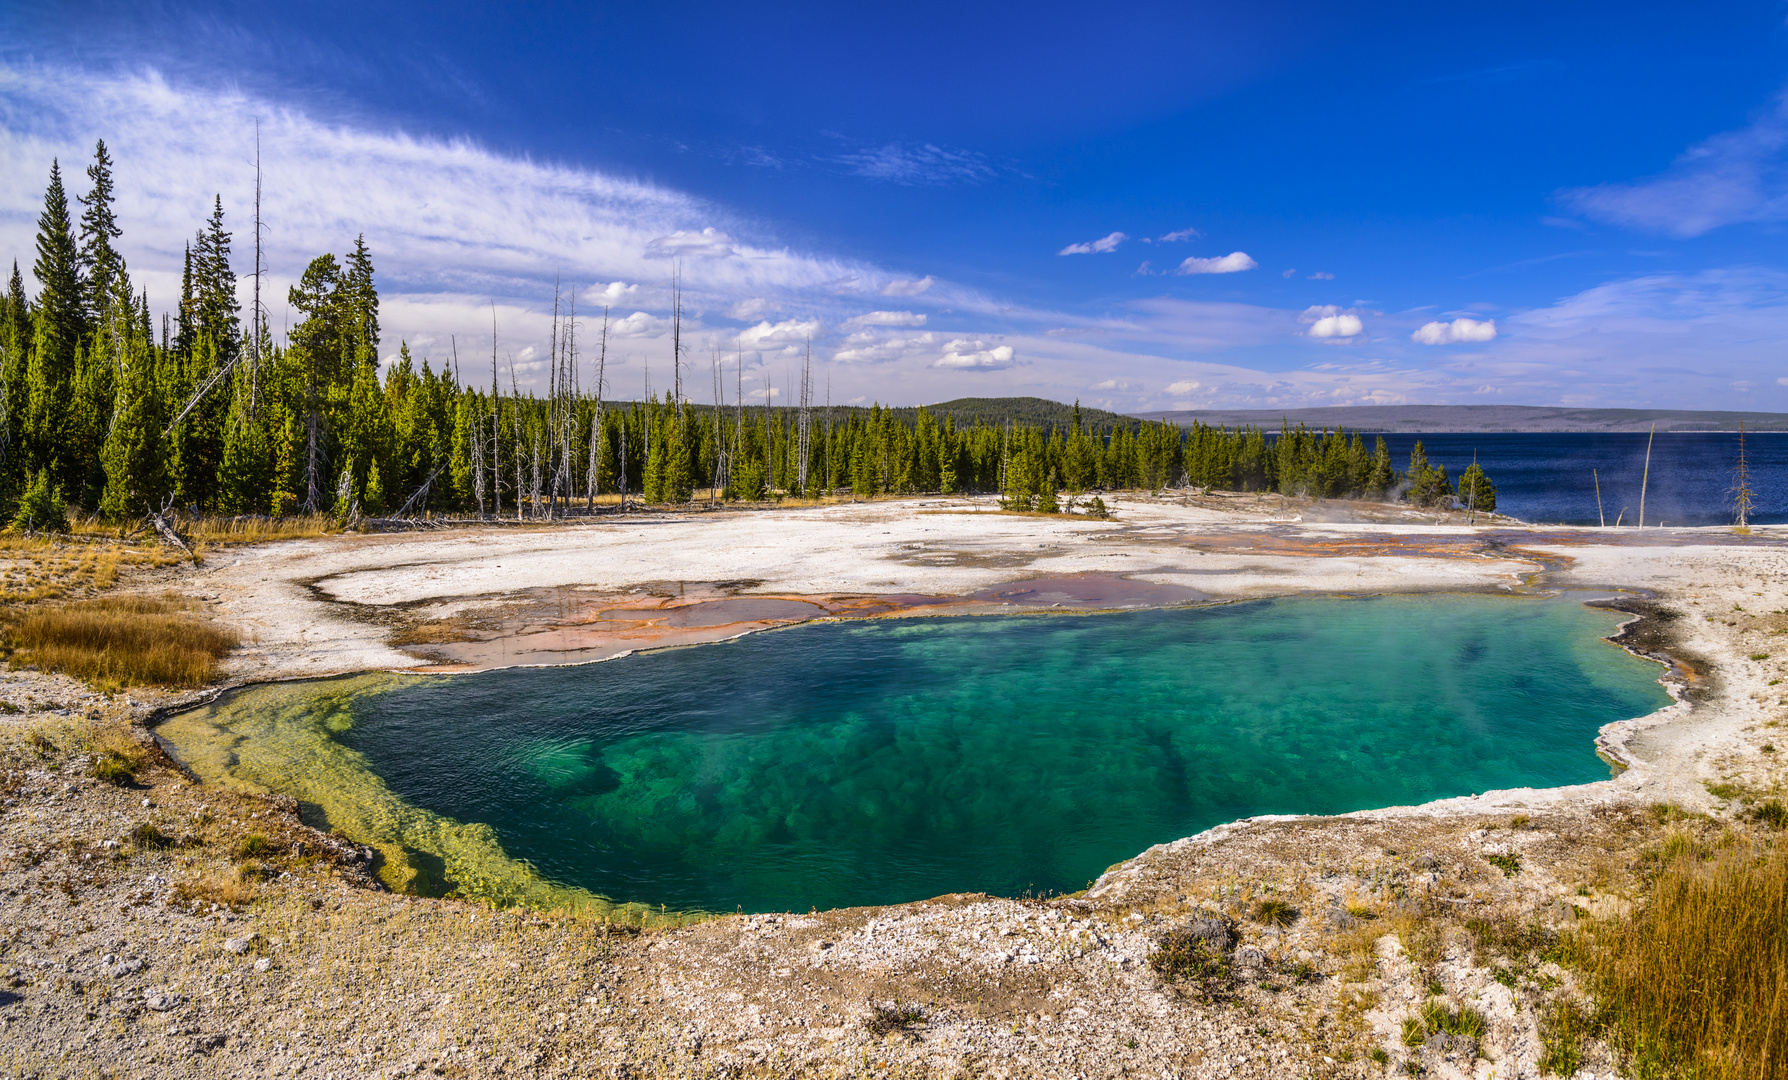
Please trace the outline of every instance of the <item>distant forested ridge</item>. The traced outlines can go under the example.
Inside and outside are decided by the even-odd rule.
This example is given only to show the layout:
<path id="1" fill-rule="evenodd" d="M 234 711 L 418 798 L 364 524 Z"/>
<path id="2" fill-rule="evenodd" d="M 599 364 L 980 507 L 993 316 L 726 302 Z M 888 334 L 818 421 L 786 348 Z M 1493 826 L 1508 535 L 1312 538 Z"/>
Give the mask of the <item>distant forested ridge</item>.
<path id="1" fill-rule="evenodd" d="M 1404 471 L 1358 435 L 1305 429 L 1182 427 L 1030 398 L 968 399 L 920 408 L 834 408 L 814 403 L 809 368 L 797 406 L 726 404 L 724 371 L 699 372 L 673 334 L 672 389 L 650 400 L 619 402 L 603 398 L 607 318 L 576 317 L 574 297 L 556 297 L 546 391 L 521 393 L 491 344 L 489 382 L 469 342 L 437 370 L 403 346 L 381 372 L 379 298 L 372 252 L 360 237 L 342 258 L 321 253 L 286 296 L 298 319 L 282 344 L 268 334 L 264 308 L 243 315 L 221 197 L 186 249 L 179 303 L 157 321 L 118 252 L 111 160 L 100 141 L 75 213 L 58 164 L 51 166 L 31 268 L 38 292 L 29 297 L 15 260 L 0 317 L 0 512 L 17 527 L 53 528 L 65 502 L 123 522 L 171 505 L 219 515 L 334 514 L 342 518 L 432 512 L 541 518 L 589 511 L 598 497 L 624 493 L 651 503 L 685 503 L 700 489 L 707 498 L 754 500 L 783 494 L 1000 493 L 1010 508 L 1054 510 L 1058 491 L 1196 486 L 1330 496 L 1407 497 L 1427 505 L 1455 499 L 1492 510 L 1495 490 L 1473 465 L 1455 490 L 1442 467 L 1428 465 L 1419 445 Z M 683 391 L 711 377 L 721 404 L 697 405 Z"/>

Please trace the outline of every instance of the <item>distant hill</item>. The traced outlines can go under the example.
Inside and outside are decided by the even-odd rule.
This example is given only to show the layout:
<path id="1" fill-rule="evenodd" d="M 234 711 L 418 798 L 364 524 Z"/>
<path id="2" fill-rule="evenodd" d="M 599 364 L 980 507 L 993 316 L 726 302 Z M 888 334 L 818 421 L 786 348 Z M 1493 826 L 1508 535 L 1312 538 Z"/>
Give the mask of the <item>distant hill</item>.
<path id="1" fill-rule="evenodd" d="M 1006 397 L 1002 398 L 962 398 L 924 406 L 931 415 L 940 419 L 946 414 L 953 416 L 958 427 L 972 426 L 977 420 L 997 427 L 1011 421 L 1023 425 L 1068 428 L 1072 423 L 1074 406 L 1036 397 Z M 1117 426 L 1135 427 L 1135 419 L 1108 411 L 1081 406 L 1082 425 L 1090 428 L 1107 429 Z M 896 418 L 907 424 L 914 422 L 917 407 L 893 409 Z"/>
<path id="2" fill-rule="evenodd" d="M 1650 430 L 1654 422 L 1658 431 L 1734 431 L 1742 420 L 1747 431 L 1788 431 L 1788 413 L 1636 409 L 1600 409 L 1496 405 L 1413 405 L 1405 406 L 1346 406 L 1267 410 L 1194 410 L 1160 411 L 1135 414 L 1143 419 L 1171 421 L 1189 427 L 1195 420 L 1211 426 L 1278 428 L 1282 421 L 1316 428 L 1329 427 L 1368 432 L 1633 432 Z"/>

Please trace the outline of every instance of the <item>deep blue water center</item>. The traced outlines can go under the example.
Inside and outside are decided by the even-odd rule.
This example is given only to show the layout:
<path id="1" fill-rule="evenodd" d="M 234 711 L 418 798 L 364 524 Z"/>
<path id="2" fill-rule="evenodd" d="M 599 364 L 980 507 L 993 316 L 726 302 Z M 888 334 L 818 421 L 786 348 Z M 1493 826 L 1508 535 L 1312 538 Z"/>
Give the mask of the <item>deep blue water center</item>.
<path id="1" fill-rule="evenodd" d="M 1740 437 L 1734 432 L 1659 432 L 1651 443 L 1650 474 L 1646 477 L 1647 432 L 1564 432 L 1560 433 L 1440 433 L 1383 435 L 1394 464 L 1404 469 L 1414 442 L 1421 440 L 1431 461 L 1445 465 L 1453 480 L 1476 458 L 1498 489 L 1498 511 L 1532 522 L 1596 525 L 1605 514 L 1607 524 L 1636 525 L 1643 491 L 1647 525 L 1729 525 L 1735 523 L 1734 496 Z M 1788 432 L 1748 433 L 1744 443 L 1754 504 L 1749 519 L 1752 524 L 1788 524 Z M 1369 448 L 1377 435 L 1364 436 Z M 1596 503 L 1600 483 L 1601 511 Z"/>
<path id="2" fill-rule="evenodd" d="M 1608 777 L 1591 744 L 1598 726 L 1666 704 L 1655 667 L 1602 640 L 1618 617 L 1571 600 L 1451 595 L 1360 599 L 1300 598 L 1216 607 L 1083 616 L 934 618 L 806 625 L 721 644 L 651 653 L 590 666 L 500 671 L 420 682 L 356 702 L 354 724 L 340 735 L 403 798 L 443 815 L 494 827 L 506 851 L 549 877 L 614 898 L 700 910 L 787 910 L 906 901 L 957 891 L 1073 890 L 1141 849 L 1247 815 L 1286 812 L 1334 813 L 1507 787 L 1585 782 Z"/>

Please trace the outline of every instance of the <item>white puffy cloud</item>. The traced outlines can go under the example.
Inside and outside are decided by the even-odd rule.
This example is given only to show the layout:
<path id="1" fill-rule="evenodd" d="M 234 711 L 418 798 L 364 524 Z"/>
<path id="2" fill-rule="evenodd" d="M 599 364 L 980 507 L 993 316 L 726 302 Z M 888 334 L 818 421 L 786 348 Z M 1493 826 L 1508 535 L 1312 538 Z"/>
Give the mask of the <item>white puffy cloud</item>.
<path id="1" fill-rule="evenodd" d="M 906 311 L 871 311 L 846 320 L 844 326 L 852 328 L 875 326 L 918 327 L 926 324 L 928 318 L 925 314 Z"/>
<path id="2" fill-rule="evenodd" d="M 1111 378 L 1092 384 L 1088 389 L 1107 391 L 1113 390 L 1128 391 L 1134 388 L 1136 384 L 1128 380 Z"/>
<path id="3" fill-rule="evenodd" d="M 1195 380 L 1179 380 L 1167 385 L 1166 392 L 1173 395 L 1185 395 L 1201 389 L 1201 383 Z"/>
<path id="4" fill-rule="evenodd" d="M 614 281 L 607 284 L 601 289 L 594 292 L 587 292 L 580 298 L 587 302 L 592 301 L 609 305 L 615 304 L 628 297 L 635 295 L 639 289 L 638 284 L 628 284 L 621 281 Z"/>
<path id="5" fill-rule="evenodd" d="M 714 258 L 727 258 L 738 254 L 730 236 L 710 226 L 698 230 L 680 230 L 653 239 L 647 243 L 644 253 L 648 258 L 659 259 L 681 257 Z"/>
<path id="6" fill-rule="evenodd" d="M 1108 253 L 1116 250 L 1129 237 L 1124 232 L 1114 231 L 1106 236 L 1092 241 L 1070 244 L 1059 251 L 1058 255 L 1063 256 L 1079 254 Z"/>
<path id="7" fill-rule="evenodd" d="M 1496 339 L 1497 330 L 1494 320 L 1477 320 L 1461 317 L 1450 321 L 1430 321 L 1411 334 L 1411 340 L 1419 344 L 1438 345 L 1466 342 L 1487 342 Z"/>
<path id="8" fill-rule="evenodd" d="M 935 284 L 935 279 L 930 274 L 918 279 L 895 279 L 888 282 L 881 288 L 880 294 L 884 296 L 914 297 L 925 292 Z"/>
<path id="9" fill-rule="evenodd" d="M 1157 238 L 1152 242 L 1159 243 L 1181 242 L 1196 238 L 1202 235 L 1197 229 L 1191 227 L 1167 233 Z"/>
<path id="10" fill-rule="evenodd" d="M 1001 370 L 1012 367 L 1017 363 L 1015 352 L 1012 346 L 1002 345 L 989 347 L 986 342 L 976 339 L 953 339 L 946 347 L 944 355 L 934 363 L 933 367 L 972 370 Z"/>
<path id="11" fill-rule="evenodd" d="M 863 331 L 849 335 L 841 348 L 834 352 L 833 360 L 840 363 L 859 365 L 888 363 L 922 355 L 927 357 L 935 351 L 939 339 L 936 334 L 928 332 L 910 336 L 899 335 L 889 336 Z"/>
<path id="12" fill-rule="evenodd" d="M 1345 339 L 1357 336 L 1364 332 L 1363 322 L 1358 315 L 1344 310 L 1334 305 L 1319 305 L 1307 308 L 1300 317 L 1300 321 L 1309 325 L 1307 336 L 1319 339 Z"/>
<path id="13" fill-rule="evenodd" d="M 1256 268 L 1258 264 L 1253 258 L 1240 250 L 1224 256 L 1207 258 L 1193 257 L 1186 258 L 1173 273 L 1181 275 L 1212 274 L 1222 274 L 1246 271 Z"/>
<path id="14" fill-rule="evenodd" d="M 766 320 L 739 333 L 736 337 L 736 344 L 742 348 L 760 351 L 803 344 L 820 333 L 822 326 L 818 320 L 806 321 L 792 319 L 772 324 Z"/>
<path id="15" fill-rule="evenodd" d="M 629 315 L 610 323 L 608 332 L 613 337 L 632 338 L 656 337 L 668 331 L 670 324 L 669 320 L 655 316 L 643 311 L 636 311 Z"/>

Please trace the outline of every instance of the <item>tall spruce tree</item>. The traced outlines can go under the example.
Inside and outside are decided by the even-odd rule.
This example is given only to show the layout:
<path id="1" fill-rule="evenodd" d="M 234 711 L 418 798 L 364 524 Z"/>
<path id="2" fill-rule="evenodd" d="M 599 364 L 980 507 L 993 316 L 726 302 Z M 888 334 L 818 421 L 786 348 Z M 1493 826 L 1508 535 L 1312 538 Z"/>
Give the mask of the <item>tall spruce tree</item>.
<path id="1" fill-rule="evenodd" d="M 129 291 L 124 279 L 125 265 L 113 242 L 122 235 L 113 210 L 114 194 L 111 159 L 104 141 L 100 139 L 96 144 L 94 162 L 85 170 L 92 183 L 91 193 L 78 199 L 84 207 L 80 227 L 80 265 L 85 277 L 85 306 L 88 324 L 96 326 L 104 323 L 118 293 Z"/>
<path id="2" fill-rule="evenodd" d="M 79 251 L 72 230 L 68 202 L 57 162 L 53 162 L 50 182 L 46 191 L 36 241 L 37 258 L 32 269 L 40 287 L 37 305 L 46 345 L 54 352 L 56 365 L 63 370 L 71 367 L 75 345 L 85 333 L 84 296 Z"/>
<path id="3" fill-rule="evenodd" d="M 371 349 L 375 367 L 380 339 L 379 302 L 373 278 L 374 269 L 363 233 L 356 240 L 354 250 L 346 259 L 337 296 L 345 331 L 357 342 L 365 342 Z"/>
<path id="4" fill-rule="evenodd" d="M 198 318 L 192 247 L 190 243 L 184 246 L 181 292 L 173 350 L 181 358 L 190 357 L 194 345 Z"/>
<path id="5" fill-rule="evenodd" d="M 25 458 L 27 467 L 36 470 L 50 469 L 52 482 L 69 491 L 80 486 L 78 464 L 64 454 L 64 422 L 71 406 L 77 354 L 86 328 L 78 249 L 72 230 L 67 199 L 57 163 L 53 163 L 36 241 L 37 257 L 32 270 L 40 285 L 26 384 Z"/>
<path id="6" fill-rule="evenodd" d="M 215 197 L 213 214 L 198 236 L 194 267 L 198 331 L 210 335 L 216 348 L 219 364 L 226 366 L 233 362 L 240 350 L 239 304 L 236 297 L 236 279 L 229 262 L 232 234 L 223 228 L 224 216 L 220 195 Z"/>

